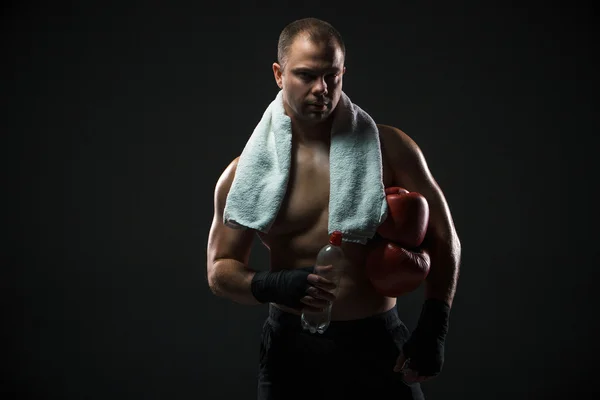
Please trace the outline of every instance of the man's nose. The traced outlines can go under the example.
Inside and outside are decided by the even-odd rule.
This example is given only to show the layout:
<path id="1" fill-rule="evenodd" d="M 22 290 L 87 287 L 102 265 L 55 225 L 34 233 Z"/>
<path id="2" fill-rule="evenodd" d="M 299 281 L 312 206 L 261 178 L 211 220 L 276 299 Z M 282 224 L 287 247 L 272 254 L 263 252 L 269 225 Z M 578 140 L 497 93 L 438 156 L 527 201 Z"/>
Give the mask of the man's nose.
<path id="1" fill-rule="evenodd" d="M 320 77 L 316 79 L 315 84 L 313 87 L 313 91 L 314 93 L 322 96 L 328 93 L 328 87 L 324 77 Z"/>

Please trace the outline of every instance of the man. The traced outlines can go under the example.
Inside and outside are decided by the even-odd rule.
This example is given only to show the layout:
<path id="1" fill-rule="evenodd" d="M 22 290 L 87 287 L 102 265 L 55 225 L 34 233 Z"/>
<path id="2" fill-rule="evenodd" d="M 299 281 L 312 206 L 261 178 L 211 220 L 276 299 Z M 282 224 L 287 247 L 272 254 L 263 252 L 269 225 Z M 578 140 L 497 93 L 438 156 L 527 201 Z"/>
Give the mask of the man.
<path id="1" fill-rule="evenodd" d="M 311 17 L 288 24 L 279 37 L 278 62 L 273 64 L 274 79 L 282 91 L 285 113 L 291 120 L 293 136 L 291 172 L 286 194 L 276 219 L 268 234 L 248 229 L 232 229 L 224 224 L 223 215 L 228 194 L 235 176 L 239 157 L 232 161 L 216 184 L 214 217 L 209 235 L 207 253 L 207 274 L 210 288 L 215 294 L 245 305 L 270 304 L 270 316 L 264 326 L 261 345 L 258 399 L 341 398 L 353 393 L 371 398 L 387 395 L 400 399 L 424 398 L 419 384 L 440 373 L 443 363 L 444 341 L 459 271 L 460 245 L 446 200 L 427 167 L 426 162 L 416 143 L 398 128 L 377 124 L 381 143 L 384 187 L 402 187 L 425 197 L 429 206 L 429 224 L 422 248 L 430 255 L 431 267 L 425 283 L 425 300 L 418 326 L 411 334 L 397 316 L 396 298 L 383 296 L 372 285 L 364 270 L 369 246 L 353 243 L 343 243 L 345 276 L 334 297 L 335 284 L 311 273 L 317 253 L 328 241 L 329 156 L 332 121 L 342 92 L 342 80 L 345 73 L 345 45 L 339 33 L 328 23 Z M 325 335 L 311 335 L 298 328 L 301 310 L 321 310 L 334 300 L 332 323 Z M 255 233 L 270 250 L 270 270 L 257 272 L 247 265 Z"/>

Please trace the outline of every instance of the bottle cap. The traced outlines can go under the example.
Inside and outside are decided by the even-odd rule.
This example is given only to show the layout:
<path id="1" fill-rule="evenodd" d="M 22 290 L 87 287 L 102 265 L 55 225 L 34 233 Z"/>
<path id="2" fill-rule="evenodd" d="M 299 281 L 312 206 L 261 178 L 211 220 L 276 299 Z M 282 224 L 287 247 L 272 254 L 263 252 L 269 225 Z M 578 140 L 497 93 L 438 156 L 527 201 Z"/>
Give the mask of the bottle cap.
<path id="1" fill-rule="evenodd" d="M 335 230 L 330 236 L 329 243 L 335 246 L 340 246 L 342 242 L 342 232 Z"/>

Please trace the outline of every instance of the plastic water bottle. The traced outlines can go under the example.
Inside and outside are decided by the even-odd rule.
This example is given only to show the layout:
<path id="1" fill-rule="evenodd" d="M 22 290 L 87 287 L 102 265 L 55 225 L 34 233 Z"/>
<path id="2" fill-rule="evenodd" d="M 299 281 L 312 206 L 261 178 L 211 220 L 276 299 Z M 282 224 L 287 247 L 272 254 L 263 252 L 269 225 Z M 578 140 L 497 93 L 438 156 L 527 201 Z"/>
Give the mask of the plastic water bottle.
<path id="1" fill-rule="evenodd" d="M 342 262 L 344 258 L 344 254 L 341 247 L 342 239 L 342 233 L 338 231 L 334 231 L 330 236 L 329 243 L 320 250 L 317 256 L 314 273 L 321 276 L 333 282 L 339 286 L 342 269 Z M 303 311 L 301 321 L 303 329 L 308 331 L 313 334 L 317 332 L 321 334 L 330 326 L 332 302 L 329 303 L 325 310 L 321 312 Z M 332 293 L 337 296 L 337 287 Z"/>

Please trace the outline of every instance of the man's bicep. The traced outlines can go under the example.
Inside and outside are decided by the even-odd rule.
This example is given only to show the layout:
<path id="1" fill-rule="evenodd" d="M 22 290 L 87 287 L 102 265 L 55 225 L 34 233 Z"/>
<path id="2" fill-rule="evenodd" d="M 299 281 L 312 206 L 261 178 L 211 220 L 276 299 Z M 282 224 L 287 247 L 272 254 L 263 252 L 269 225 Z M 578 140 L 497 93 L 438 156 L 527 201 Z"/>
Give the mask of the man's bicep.
<path id="1" fill-rule="evenodd" d="M 445 197 L 440 187 L 430 174 L 415 174 L 408 185 L 407 190 L 417 192 L 424 196 L 428 203 L 429 207 L 429 223 L 426 238 L 430 238 L 434 237 L 446 241 L 456 234 L 449 206 Z"/>
<path id="2" fill-rule="evenodd" d="M 454 224 L 448 203 L 442 190 L 433 176 L 429 168 L 426 160 L 421 150 L 415 142 L 410 138 L 406 134 L 402 133 L 400 148 L 397 155 L 396 168 L 395 173 L 399 181 L 399 185 L 410 191 L 417 192 L 424 196 L 428 203 L 430 212 L 429 225 L 426 237 L 446 240 L 457 239 Z"/>
<path id="3" fill-rule="evenodd" d="M 254 231 L 249 229 L 233 229 L 224 225 L 222 221 L 222 217 L 215 216 L 210 230 L 208 242 L 208 249 L 207 253 L 209 266 L 219 260 L 224 259 L 232 259 L 248 265 L 252 243 L 254 238 Z"/>
<path id="4" fill-rule="evenodd" d="M 254 231 L 250 229 L 234 229 L 225 225 L 223 221 L 223 215 L 228 193 L 231 186 L 237 165 L 237 158 L 228 166 L 219 179 L 216 186 L 214 194 L 214 213 L 208 239 L 207 259 L 209 269 L 218 259 L 233 259 L 247 265 L 254 236 Z"/>

